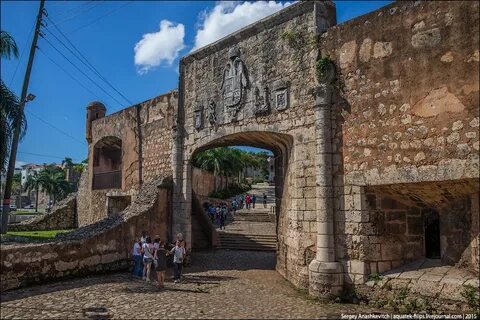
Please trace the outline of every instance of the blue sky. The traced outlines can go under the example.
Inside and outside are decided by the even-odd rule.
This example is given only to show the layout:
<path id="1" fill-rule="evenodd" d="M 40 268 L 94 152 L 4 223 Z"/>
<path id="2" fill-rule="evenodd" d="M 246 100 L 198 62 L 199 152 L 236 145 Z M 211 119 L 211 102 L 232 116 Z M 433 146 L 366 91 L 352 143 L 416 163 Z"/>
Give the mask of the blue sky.
<path id="1" fill-rule="evenodd" d="M 56 36 L 75 52 L 54 25 L 62 32 L 113 87 L 122 93 L 127 100 L 134 103 L 146 100 L 177 87 L 178 75 L 178 59 L 192 50 L 218 38 L 222 32 L 233 31 L 249 19 L 255 19 L 284 7 L 287 3 L 260 3 L 197 1 L 48 1 L 45 7 L 48 12 L 47 27 L 43 29 L 47 40 L 40 38 L 28 91 L 36 95 L 36 99 L 26 105 L 28 131 L 19 148 L 17 161 L 41 163 L 60 162 L 66 155 L 79 162 L 87 157 L 87 145 L 85 139 L 85 107 L 90 101 L 99 100 L 106 104 L 108 114 L 129 106 L 128 102 L 77 60 L 55 37 Z M 33 28 L 39 1 L 1 1 L 1 29 L 10 33 L 15 39 L 22 54 L 21 59 L 1 60 L 1 76 L 3 81 L 19 95 L 24 75 Z M 341 23 L 384 6 L 392 1 L 335 1 L 337 9 L 337 22 Z M 54 47 L 97 83 L 99 87 L 91 82 L 57 52 Z M 102 91 L 108 91 L 118 102 Z M 51 60 L 65 69 L 67 73 L 54 64 Z M 76 78 L 82 85 L 71 78 Z"/>

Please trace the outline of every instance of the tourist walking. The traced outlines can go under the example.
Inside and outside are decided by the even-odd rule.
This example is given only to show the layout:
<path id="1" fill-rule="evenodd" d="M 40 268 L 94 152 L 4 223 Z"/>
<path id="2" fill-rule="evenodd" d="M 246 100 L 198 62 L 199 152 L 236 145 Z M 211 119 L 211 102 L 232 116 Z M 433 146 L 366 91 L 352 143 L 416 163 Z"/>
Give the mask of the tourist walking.
<path id="1" fill-rule="evenodd" d="M 225 204 L 224 204 L 221 209 L 220 218 L 220 230 L 225 229 L 225 223 L 227 216 L 227 209 Z"/>
<path id="2" fill-rule="evenodd" d="M 264 192 L 263 194 L 263 202 L 264 208 L 267 208 L 267 196 Z"/>
<path id="3" fill-rule="evenodd" d="M 150 282 L 150 278 L 151 268 L 153 262 L 154 248 L 150 236 L 147 236 L 145 242 L 142 247 L 142 250 L 144 254 L 143 259 L 144 266 L 144 270 L 143 279 L 148 282 Z"/>
<path id="4" fill-rule="evenodd" d="M 133 258 L 134 262 L 133 276 L 140 278 L 141 278 L 143 274 L 142 255 L 142 250 L 141 241 L 140 239 L 134 243 L 132 253 Z"/>
<path id="5" fill-rule="evenodd" d="M 221 209 L 220 205 L 217 205 L 215 211 L 216 224 L 219 225 L 220 225 L 221 215 Z"/>
<path id="6" fill-rule="evenodd" d="M 158 287 L 160 288 L 164 288 L 165 274 L 167 267 L 167 260 L 166 256 L 168 252 L 165 248 L 164 243 L 165 242 L 159 241 L 159 246 L 157 250 L 155 252 L 154 258 L 156 262 L 156 266 L 155 269 L 157 273 Z"/>
<path id="7" fill-rule="evenodd" d="M 252 207 L 255 208 L 256 199 L 257 199 L 255 194 L 253 194 L 251 198 Z"/>
<path id="8" fill-rule="evenodd" d="M 181 279 L 183 263 L 186 253 L 185 249 L 182 245 L 182 243 L 180 240 L 176 240 L 176 246 L 168 253 L 173 254 L 174 270 L 174 283 L 178 283 Z"/>
<path id="9" fill-rule="evenodd" d="M 238 203 L 236 199 L 234 198 L 232 201 L 231 206 L 232 204 L 232 218 L 235 214 L 238 206 Z"/>
<path id="10" fill-rule="evenodd" d="M 245 197 L 246 208 L 249 209 L 250 209 L 251 198 L 249 194 L 248 193 Z"/>
<path id="11" fill-rule="evenodd" d="M 211 205 L 209 205 L 208 212 L 210 219 L 213 225 L 214 221 L 216 212 L 215 208 Z"/>

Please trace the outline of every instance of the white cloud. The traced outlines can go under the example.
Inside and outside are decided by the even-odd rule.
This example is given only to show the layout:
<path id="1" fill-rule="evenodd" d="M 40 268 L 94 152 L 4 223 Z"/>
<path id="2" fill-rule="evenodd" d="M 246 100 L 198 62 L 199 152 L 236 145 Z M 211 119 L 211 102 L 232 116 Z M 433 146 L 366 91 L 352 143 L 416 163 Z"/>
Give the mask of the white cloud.
<path id="1" fill-rule="evenodd" d="M 192 51 L 218 40 L 225 36 L 267 16 L 272 14 L 290 5 L 290 3 L 282 3 L 274 1 L 269 1 L 245 2 L 241 3 L 237 2 L 224 1 L 217 4 L 211 11 L 202 13 L 201 18 L 203 21 L 197 31 L 195 39 L 195 44 Z"/>
<path id="2" fill-rule="evenodd" d="M 141 74 L 148 72 L 149 70 L 162 64 L 171 65 L 178 56 L 180 51 L 186 46 L 184 44 L 185 28 L 183 24 L 176 24 L 167 20 L 162 20 L 160 23 L 160 28 L 158 32 L 144 34 L 141 40 L 134 47 L 135 54 L 134 61 L 136 66 L 139 67 L 138 72 Z"/>

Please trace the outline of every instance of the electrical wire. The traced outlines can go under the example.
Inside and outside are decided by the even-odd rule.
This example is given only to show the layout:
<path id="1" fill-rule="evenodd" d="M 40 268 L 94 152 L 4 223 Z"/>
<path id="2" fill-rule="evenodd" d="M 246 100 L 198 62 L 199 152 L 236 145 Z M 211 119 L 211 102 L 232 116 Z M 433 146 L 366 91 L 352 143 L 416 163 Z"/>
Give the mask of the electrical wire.
<path id="1" fill-rule="evenodd" d="M 83 141 L 78 140 L 78 139 L 71 135 L 59 128 L 45 120 L 36 115 L 29 110 L 27 109 L 25 109 L 25 111 L 47 125 L 51 127 L 61 133 L 75 141 L 83 145 L 87 144 Z"/>
<path id="2" fill-rule="evenodd" d="M 64 68 L 47 55 L 39 46 L 39 51 L 45 56 L 54 64 L 64 72 L 72 79 L 76 82 L 86 90 L 91 93 L 94 97 L 95 97 L 99 96 L 96 94 L 87 87 L 81 83 L 78 79 L 74 77 Z"/>
<path id="3" fill-rule="evenodd" d="M 87 7 L 92 4 L 96 2 L 92 0 L 88 1 L 87 1 L 75 7 L 68 9 L 67 9 L 56 14 L 57 17 L 62 17 L 63 15 L 63 18 L 67 17 L 69 13 L 70 14 L 73 13 L 82 7 Z"/>
<path id="4" fill-rule="evenodd" d="M 88 26 L 107 16 L 132 3 L 134 1 L 128 1 L 128 2 L 108 12 L 94 20 L 82 26 L 71 31 L 67 32 L 67 34 L 70 34 L 80 30 Z"/>
<path id="5" fill-rule="evenodd" d="M 63 157 L 59 156 L 48 155 L 33 153 L 21 151 L 17 151 L 17 153 L 31 155 L 43 157 L 49 158 L 60 159 L 64 159 L 65 157 L 64 155 Z M 72 159 L 73 161 L 78 162 L 80 161 L 77 159 Z"/>
<path id="6" fill-rule="evenodd" d="M 95 1 L 93 6 L 91 7 L 86 8 L 86 10 L 81 11 L 77 14 L 62 20 L 55 25 L 57 25 L 61 24 L 67 21 L 69 21 L 88 11 L 89 11 L 94 8 L 98 6 L 104 2 L 105 1 Z"/>
<path id="7" fill-rule="evenodd" d="M 106 94 L 115 101 L 122 107 L 124 105 L 109 93 L 89 76 L 84 72 L 74 63 L 67 57 L 49 41 L 46 37 L 42 36 L 43 39 L 55 50 L 61 55 L 73 66 L 81 73 L 87 78 L 95 85 L 99 88 Z"/>
<path id="8" fill-rule="evenodd" d="M 48 30 L 49 34 L 51 35 L 58 41 L 72 54 L 102 80 L 130 105 L 134 104 L 127 98 L 108 81 L 89 61 L 80 51 L 68 38 L 58 27 L 54 25 L 57 30 L 67 41 L 70 45 L 78 54 L 78 55 L 74 52 L 60 39 L 50 30 Z M 54 22 L 51 19 L 47 17 L 52 23 Z M 77 56 L 80 55 L 81 57 Z"/>
<path id="9" fill-rule="evenodd" d="M 27 46 L 35 28 L 36 21 L 32 26 L 32 27 L 29 34 L 21 51 L 20 57 L 17 59 L 17 63 L 13 74 L 11 80 L 10 78 L 9 86 L 10 88 L 16 75 L 22 58 L 26 50 Z"/>

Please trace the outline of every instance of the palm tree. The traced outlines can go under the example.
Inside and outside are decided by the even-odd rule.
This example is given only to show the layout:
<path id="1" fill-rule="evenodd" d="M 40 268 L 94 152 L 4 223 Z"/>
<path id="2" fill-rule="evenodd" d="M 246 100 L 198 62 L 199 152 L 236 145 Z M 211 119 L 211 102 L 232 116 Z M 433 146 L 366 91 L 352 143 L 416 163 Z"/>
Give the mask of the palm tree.
<path id="1" fill-rule="evenodd" d="M 18 57 L 18 49 L 15 41 L 11 35 L 5 31 L 0 31 L 0 53 L 1 57 L 5 58 L 10 59 L 12 55 L 16 58 Z"/>
<path id="2" fill-rule="evenodd" d="M 28 192 L 35 190 L 36 195 L 35 198 L 35 211 L 38 212 L 38 206 L 39 192 L 40 188 L 44 189 L 46 181 L 45 182 L 44 177 L 37 172 L 34 171 L 33 174 L 28 176 L 26 181 L 25 184 L 24 190 Z"/>
<path id="3" fill-rule="evenodd" d="M 73 162 L 72 158 L 66 157 L 65 157 L 63 161 L 62 159 L 62 166 L 66 167 L 69 168 L 67 167 L 71 167 L 73 166 Z"/>
<path id="4" fill-rule="evenodd" d="M 71 190 L 71 185 L 65 179 L 65 175 L 64 171 L 60 168 L 54 165 L 48 165 L 38 173 L 40 177 L 38 178 L 42 180 L 42 189 L 48 193 L 54 204 L 59 200 L 63 199 Z"/>
<path id="5" fill-rule="evenodd" d="M 26 131 L 26 119 L 24 114 L 20 107 L 18 99 L 14 93 L 10 90 L 2 80 L 0 80 L 0 171 L 4 172 L 8 159 L 9 151 L 11 144 L 12 136 L 15 127 L 19 126 L 21 134 L 20 137 L 21 139 Z M 0 57 L 3 58 L 9 59 L 13 56 L 18 58 L 18 49 L 14 40 L 6 31 L 0 31 Z"/>

